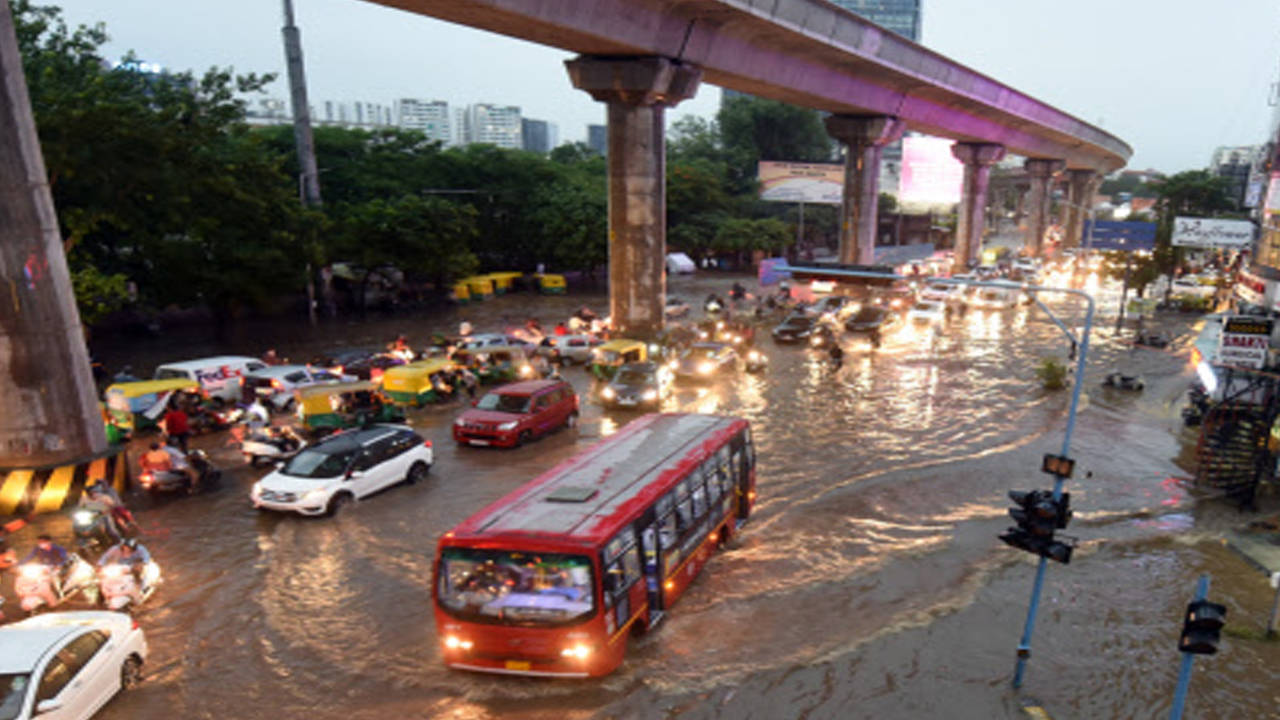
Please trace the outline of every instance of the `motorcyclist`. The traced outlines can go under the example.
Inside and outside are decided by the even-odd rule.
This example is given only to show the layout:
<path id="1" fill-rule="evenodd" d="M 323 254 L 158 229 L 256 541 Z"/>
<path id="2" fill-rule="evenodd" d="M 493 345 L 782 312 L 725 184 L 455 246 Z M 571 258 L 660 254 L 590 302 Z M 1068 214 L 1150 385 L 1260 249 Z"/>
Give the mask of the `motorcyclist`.
<path id="1" fill-rule="evenodd" d="M 102 478 L 95 478 L 86 485 L 86 492 L 99 492 L 112 502 L 112 516 L 118 529 L 124 532 L 137 529 L 136 520 L 115 489 Z"/>
<path id="2" fill-rule="evenodd" d="M 63 576 L 70 565 L 70 556 L 64 548 L 54 543 L 48 534 L 40 534 L 37 538 L 37 545 L 21 560 L 20 564 L 31 562 L 45 566 L 50 570 L 53 581 L 41 595 L 48 607 L 54 607 L 58 601 L 54 593 L 61 594 Z"/>
<path id="3" fill-rule="evenodd" d="M 98 513 L 107 532 L 111 537 L 113 541 L 118 542 L 123 536 L 117 522 L 117 518 L 120 514 L 117 508 L 121 506 L 108 494 L 100 490 L 95 486 L 89 486 L 81 497 L 79 503 L 79 507 Z"/>
<path id="4" fill-rule="evenodd" d="M 189 489 L 193 491 L 197 489 L 198 477 L 196 472 L 189 461 L 186 454 L 180 449 L 169 444 L 165 444 L 162 449 L 171 456 L 171 470 L 175 472 L 180 472 L 187 476 Z"/>
<path id="5" fill-rule="evenodd" d="M 842 367 L 843 359 L 843 350 L 838 342 L 833 341 L 829 348 L 828 353 L 833 365 L 833 369 L 838 370 Z"/>
<path id="6" fill-rule="evenodd" d="M 140 580 L 142 568 L 152 559 L 146 547 L 132 537 L 114 545 L 103 554 L 97 563 L 100 568 L 113 564 L 121 564 L 129 567 Z"/>
<path id="7" fill-rule="evenodd" d="M 255 431 L 260 430 L 270 422 L 270 413 L 260 399 L 255 397 L 253 403 L 246 409 L 245 418 L 245 422 L 251 431 Z"/>

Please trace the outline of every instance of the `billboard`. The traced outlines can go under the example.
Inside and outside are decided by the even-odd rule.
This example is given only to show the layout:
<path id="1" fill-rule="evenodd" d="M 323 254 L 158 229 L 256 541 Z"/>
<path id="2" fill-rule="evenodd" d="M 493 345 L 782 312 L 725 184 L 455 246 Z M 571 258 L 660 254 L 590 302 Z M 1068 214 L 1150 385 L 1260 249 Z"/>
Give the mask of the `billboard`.
<path id="1" fill-rule="evenodd" d="M 1083 227 L 1080 246 L 1100 250 L 1124 251 L 1137 250 L 1151 251 L 1155 247 L 1156 224 L 1147 222 L 1125 221 L 1100 221 L 1086 220 Z"/>
<path id="2" fill-rule="evenodd" d="M 1273 323 L 1268 319 L 1243 316 L 1226 318 L 1222 329 L 1218 351 L 1218 363 L 1240 366 L 1260 369 L 1265 365 Z"/>
<path id="3" fill-rule="evenodd" d="M 909 136 L 902 139 L 903 148 L 899 200 L 904 203 L 935 204 L 951 205 L 960 201 L 964 169 L 963 164 L 952 155 L 951 147 L 954 143 L 952 139 L 922 136 Z"/>
<path id="4" fill-rule="evenodd" d="M 758 165 L 758 177 L 761 187 L 761 199 L 768 201 L 836 204 L 840 205 L 842 200 L 844 177 L 844 166 L 840 164 L 760 161 Z"/>
<path id="5" fill-rule="evenodd" d="M 1214 247 L 1235 248 L 1245 248 L 1251 246 L 1254 236 L 1254 226 L 1250 221 L 1212 219 L 1177 216 L 1175 220 L 1171 242 L 1173 246 L 1208 248 Z"/>

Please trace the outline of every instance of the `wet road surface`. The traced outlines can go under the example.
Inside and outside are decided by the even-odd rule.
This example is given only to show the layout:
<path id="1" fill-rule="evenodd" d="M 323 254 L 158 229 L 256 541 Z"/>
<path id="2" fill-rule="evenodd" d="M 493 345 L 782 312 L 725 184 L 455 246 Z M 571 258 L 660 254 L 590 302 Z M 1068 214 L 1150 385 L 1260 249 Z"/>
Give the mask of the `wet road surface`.
<path id="1" fill-rule="evenodd" d="M 1195 498 L 1178 480 L 1191 472 L 1175 463 L 1194 438 L 1177 417 L 1190 375 L 1184 351 L 1195 330 L 1189 318 L 1166 319 L 1179 339 L 1169 351 L 1131 350 L 1106 329 L 1095 333 L 1072 454 L 1079 462 L 1070 489 L 1076 518 L 1067 532 L 1082 539 L 1070 566 L 1051 566 L 1024 689 L 1016 694 L 1009 686 L 1035 565 L 1032 559 L 995 539 L 1008 525 L 1006 490 L 1050 487 L 1051 478 L 1039 472 L 1041 454 L 1060 450 L 1069 393 L 1042 391 L 1033 371 L 1041 356 L 1066 357 L 1066 341 L 1034 306 L 998 313 L 968 312 L 933 333 L 909 329 L 886 338 L 879 350 L 846 336 L 844 368 L 834 373 L 824 355 L 757 336 L 772 365 L 763 376 L 738 375 L 702 388 L 682 387 L 665 409 L 740 415 L 751 420 L 758 446 L 759 505 L 737 541 L 713 561 L 656 632 L 633 641 L 623 668 L 601 681 L 565 682 L 451 672 L 441 665 L 430 607 L 430 566 L 436 538 L 466 516 L 625 423 L 633 414 L 601 411 L 584 370 L 566 370 L 582 399 L 580 426 L 511 451 L 455 447 L 449 434 L 458 403 L 411 412 L 411 425 L 434 442 L 436 461 L 427 483 L 391 488 L 331 520 L 258 513 L 247 503 L 248 486 L 265 471 L 248 469 L 225 434 L 196 439 L 227 472 L 220 489 L 199 496 L 135 502 L 150 548 L 164 569 L 165 583 L 139 615 L 153 650 L 144 685 L 106 707 L 103 718 L 800 718 L 1014 718 L 1025 698 L 1036 697 L 1057 717 L 1166 718 L 1177 674 L 1179 617 L 1200 572 L 1213 573 L 1212 599 L 1229 605 L 1231 625 L 1258 629 L 1265 620 L 1272 592 L 1258 573 L 1214 541 L 1214 533 L 1248 520 L 1228 504 Z M 157 362 L 225 351 L 259 354 L 269 344 L 298 359 L 336 344 L 381 344 L 402 331 L 417 345 L 434 329 L 450 332 L 465 318 L 482 331 L 520 325 L 533 310 L 546 328 L 585 302 L 604 310 L 602 296 L 509 297 L 431 317 L 324 326 L 253 326 L 230 344 L 183 336 L 111 349 L 109 362 L 126 356 L 143 373 Z M 1280 645 L 1226 637 L 1221 654 L 1197 661 L 1187 716 L 1201 718 L 1280 718 Z M 1141 368 L 1148 388 L 1139 394 L 1102 389 L 1102 376 L 1118 366 Z M 673 278 L 672 289 L 697 309 L 708 288 L 725 289 L 732 278 Z M 1084 316 L 1078 300 L 1044 299 L 1072 328 Z"/>

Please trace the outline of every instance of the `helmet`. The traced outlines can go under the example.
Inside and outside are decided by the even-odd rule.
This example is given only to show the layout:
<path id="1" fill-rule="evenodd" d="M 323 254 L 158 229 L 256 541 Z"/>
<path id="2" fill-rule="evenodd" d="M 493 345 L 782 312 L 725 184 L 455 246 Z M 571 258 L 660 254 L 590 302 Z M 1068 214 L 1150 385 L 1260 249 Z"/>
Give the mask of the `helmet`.
<path id="1" fill-rule="evenodd" d="M 136 538 L 128 538 L 123 541 L 123 545 L 128 548 L 132 550 L 136 550 L 138 546 L 138 542 Z"/>

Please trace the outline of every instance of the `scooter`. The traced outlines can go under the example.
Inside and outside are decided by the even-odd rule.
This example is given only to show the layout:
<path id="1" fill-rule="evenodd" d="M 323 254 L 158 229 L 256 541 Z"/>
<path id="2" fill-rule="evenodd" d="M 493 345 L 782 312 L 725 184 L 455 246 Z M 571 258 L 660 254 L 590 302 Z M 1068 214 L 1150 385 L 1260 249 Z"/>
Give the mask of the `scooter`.
<path id="1" fill-rule="evenodd" d="M 55 577 L 56 571 L 47 565 L 36 563 L 28 563 L 20 566 L 14 581 L 14 592 L 18 596 L 21 608 L 29 615 L 34 615 L 42 610 L 56 608 L 72 598 L 76 593 L 84 591 L 91 601 L 96 599 L 96 576 L 93 566 L 74 553 L 68 553 L 70 566 L 62 580 Z M 52 597 L 54 601 L 52 606 L 48 605 L 47 597 Z"/>
<path id="2" fill-rule="evenodd" d="M 747 373 L 758 373 L 762 372 L 768 368 L 768 357 L 763 353 L 757 350 L 753 349 L 746 353 L 744 368 Z"/>
<path id="3" fill-rule="evenodd" d="M 129 565 L 115 563 L 107 565 L 98 570 L 101 603 L 109 610 L 118 611 L 129 611 L 145 602 L 153 593 L 158 585 L 161 575 L 159 567 L 153 560 L 144 564 L 139 577 Z"/>
<path id="4" fill-rule="evenodd" d="M 90 553 L 103 551 L 117 541 L 110 531 L 109 520 L 101 510 L 87 507 L 82 507 L 72 511 L 72 523 L 77 549 L 82 552 Z"/>
<path id="5" fill-rule="evenodd" d="M 249 430 L 241 444 L 241 449 L 246 461 L 253 467 L 257 467 L 264 460 L 270 463 L 290 459 L 308 445 L 305 440 L 289 430 L 274 432 L 265 429 Z"/>
<path id="6" fill-rule="evenodd" d="M 194 486 L 188 473 L 176 469 L 156 472 L 148 470 L 138 475 L 138 481 L 142 488 L 150 493 L 184 491 L 190 494 L 194 494 L 202 489 L 213 486 L 221 477 L 221 471 L 213 466 L 206 453 L 202 450 L 196 449 L 187 454 L 187 459 L 196 476 Z"/>
<path id="7" fill-rule="evenodd" d="M 1126 390 L 1141 391 L 1144 387 L 1144 383 L 1140 375 L 1127 375 L 1119 371 L 1108 374 L 1103 382 L 1103 386 Z"/>

